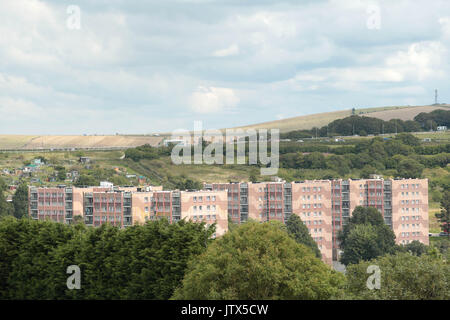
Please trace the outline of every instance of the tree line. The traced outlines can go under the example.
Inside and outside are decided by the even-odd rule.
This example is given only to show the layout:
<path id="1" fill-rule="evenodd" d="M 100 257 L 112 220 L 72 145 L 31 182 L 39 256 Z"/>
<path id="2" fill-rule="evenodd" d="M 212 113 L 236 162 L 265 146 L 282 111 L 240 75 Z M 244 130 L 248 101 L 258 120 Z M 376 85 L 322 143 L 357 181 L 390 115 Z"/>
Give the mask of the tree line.
<path id="1" fill-rule="evenodd" d="M 327 125 L 320 128 L 315 127 L 310 130 L 296 130 L 281 134 L 280 137 L 284 139 L 299 139 L 315 137 L 346 136 L 358 135 L 360 136 L 375 135 L 387 133 L 416 132 L 434 130 L 439 126 L 450 126 L 450 111 L 438 109 L 428 113 L 420 113 L 412 120 L 404 121 L 400 119 L 393 119 L 386 121 L 381 119 L 364 116 L 354 115 L 341 119 L 334 120 Z"/>
<path id="2" fill-rule="evenodd" d="M 361 170 L 361 178 L 368 178 L 368 174 L 389 170 L 392 175 L 405 178 L 420 178 L 424 168 L 441 167 L 446 167 L 450 160 L 450 152 L 434 153 L 437 151 L 448 151 L 449 145 L 432 147 L 425 149 L 419 145 L 419 139 L 408 133 L 402 133 L 391 139 L 387 140 L 377 137 L 369 140 L 361 141 L 352 146 L 346 146 L 341 149 L 337 148 L 333 153 L 327 156 L 322 152 L 316 151 L 308 153 L 304 153 L 297 151 L 280 154 L 280 164 L 282 168 L 303 169 L 330 169 L 336 173 L 336 177 L 348 174 L 354 169 Z M 423 154 L 428 152 L 432 153 L 431 155 Z"/>
<path id="3" fill-rule="evenodd" d="M 306 226 L 297 215 L 291 215 L 286 224 L 275 221 L 260 223 L 251 221 L 238 225 L 231 225 L 229 232 L 217 239 L 211 239 L 215 226 L 207 227 L 203 224 L 182 221 L 172 224 L 164 219 L 122 229 L 106 224 L 98 228 L 87 227 L 80 223 L 69 225 L 48 221 L 38 221 L 8 217 L 0 220 L 0 299 L 245 299 L 416 299 L 450 299 L 450 241 L 441 241 L 439 246 L 426 246 L 416 241 L 405 246 L 395 245 L 395 236 L 390 228 L 385 225 L 380 212 L 373 208 L 357 207 L 339 236 L 343 252 L 340 260 L 348 267 L 345 275 L 335 271 L 320 260 L 320 253 Z M 81 272 L 80 290 L 67 288 L 67 266 L 78 265 Z M 367 286 L 369 265 L 377 265 L 381 271 L 381 288 L 371 291 Z"/>
<path id="4" fill-rule="evenodd" d="M 17 218 L 21 218 L 28 215 L 28 187 L 26 183 L 20 183 L 12 197 L 12 202 L 8 202 L 6 198 L 5 193 L 8 187 L 4 180 L 0 176 L 0 217 L 9 215 L 13 216 Z"/>

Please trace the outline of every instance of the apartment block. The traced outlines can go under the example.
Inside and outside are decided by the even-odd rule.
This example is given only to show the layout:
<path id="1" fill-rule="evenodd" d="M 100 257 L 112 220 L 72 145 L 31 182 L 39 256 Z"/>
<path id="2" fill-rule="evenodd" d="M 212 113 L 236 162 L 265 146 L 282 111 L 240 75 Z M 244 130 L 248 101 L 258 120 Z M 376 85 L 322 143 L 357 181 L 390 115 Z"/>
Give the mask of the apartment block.
<path id="1" fill-rule="evenodd" d="M 385 223 L 393 229 L 398 244 L 407 244 L 416 239 L 428 245 L 428 179 L 389 179 L 385 180 L 379 177 L 355 180 L 349 179 L 298 181 L 290 183 L 282 182 L 261 182 L 257 183 L 243 182 L 204 184 L 204 189 L 215 190 L 226 190 L 228 194 L 228 213 L 233 222 L 240 223 L 250 219 L 263 222 L 273 220 L 286 222 L 291 214 L 295 214 L 299 216 L 308 228 L 312 237 L 317 243 L 325 262 L 331 264 L 333 260 L 337 260 L 340 254 L 338 236 L 339 232 L 348 221 L 354 209 L 358 206 L 377 208 L 383 216 Z"/>
<path id="2" fill-rule="evenodd" d="M 275 220 L 284 223 L 288 220 L 291 214 L 296 214 L 304 221 L 312 237 L 317 243 L 323 259 L 328 264 L 332 264 L 332 233 L 330 200 L 331 196 L 331 181 L 306 181 L 291 183 L 283 182 L 244 182 L 240 183 L 236 182 L 227 184 L 226 183 L 204 184 L 204 189 L 217 190 L 228 190 L 228 213 L 234 222 L 238 223 L 247 221 L 249 219 L 262 222 Z"/>
<path id="3" fill-rule="evenodd" d="M 48 218 L 54 221 L 68 223 L 72 220 L 73 214 L 73 209 L 72 204 L 73 200 L 72 187 L 64 188 L 39 188 L 31 187 L 29 190 L 29 213 L 32 218 L 41 220 Z"/>
<path id="4" fill-rule="evenodd" d="M 346 223 L 357 206 L 374 207 L 380 211 L 386 224 L 392 228 L 398 244 L 406 244 L 416 240 L 425 244 L 429 244 L 428 233 L 429 226 L 428 213 L 428 179 L 384 179 L 374 176 L 373 178 L 356 180 L 348 179 L 299 181 L 289 183 L 284 181 L 272 182 L 240 182 L 204 184 L 204 190 L 187 191 L 173 190 L 162 190 L 162 187 L 115 187 L 108 185 L 81 188 L 61 186 L 57 187 L 29 187 L 29 214 L 34 219 L 49 219 L 70 224 L 75 216 L 81 216 L 87 225 L 98 226 L 107 223 L 121 227 L 162 219 L 166 219 L 172 223 L 184 219 L 209 225 L 216 223 L 216 236 L 223 235 L 228 229 L 228 216 L 235 224 L 251 220 L 262 222 L 274 220 L 285 223 L 293 213 L 302 219 L 319 248 L 324 262 L 330 264 L 340 256 L 338 233 Z"/>
<path id="5" fill-rule="evenodd" d="M 161 187 L 148 187 L 144 188 L 132 187 L 81 187 L 83 188 L 59 186 L 54 188 L 40 187 L 29 187 L 29 214 L 33 219 L 42 220 L 47 219 L 70 224 L 75 216 L 81 216 L 86 225 L 98 227 L 105 223 L 121 227 L 126 227 L 135 224 L 142 224 L 148 221 L 165 218 L 172 223 L 184 219 L 196 222 L 204 222 L 208 225 L 216 223 L 216 236 L 222 235 L 228 230 L 227 191 L 163 191 Z"/>
<path id="6" fill-rule="evenodd" d="M 106 222 L 119 226 L 126 226 L 132 224 L 130 201 L 130 195 L 134 192 L 139 192 L 141 188 L 133 187 L 116 188 L 112 187 L 67 187 L 62 185 L 57 187 L 29 187 L 29 210 L 30 216 L 34 219 L 40 220 L 49 219 L 55 221 L 71 224 L 74 217 L 78 216 L 82 217 L 87 225 L 98 226 Z"/>
<path id="7" fill-rule="evenodd" d="M 393 180 L 391 186 L 391 195 L 390 202 L 392 207 L 391 212 L 396 213 L 392 215 L 392 227 L 396 236 L 397 243 L 406 244 L 416 240 L 428 245 L 429 241 L 428 232 L 429 234 L 428 197 L 428 179 L 412 179 L 410 180 Z"/>
<path id="8" fill-rule="evenodd" d="M 216 232 L 214 237 L 223 235 L 228 229 L 228 206 L 227 191 L 203 191 L 180 191 L 181 215 L 181 219 L 190 220 L 194 222 L 204 222 L 208 226 L 216 222 Z"/>
<path id="9" fill-rule="evenodd" d="M 305 181 L 292 183 L 292 213 L 298 215 L 308 228 L 311 236 L 317 244 L 322 256 L 322 260 L 326 263 L 332 265 L 333 255 L 333 241 L 332 199 L 332 183 L 328 180 L 314 180 L 312 181 Z"/>

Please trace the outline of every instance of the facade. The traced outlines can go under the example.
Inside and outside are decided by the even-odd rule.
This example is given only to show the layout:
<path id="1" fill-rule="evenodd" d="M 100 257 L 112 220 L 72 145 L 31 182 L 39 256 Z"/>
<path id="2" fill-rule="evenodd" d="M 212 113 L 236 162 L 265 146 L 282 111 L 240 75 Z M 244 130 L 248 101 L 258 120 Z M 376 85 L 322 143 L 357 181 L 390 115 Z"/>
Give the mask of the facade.
<path id="1" fill-rule="evenodd" d="M 334 260 L 338 260 L 340 253 L 337 236 L 339 232 L 346 223 L 357 206 L 377 208 L 382 214 L 386 224 L 392 228 L 398 244 L 406 244 L 416 240 L 428 245 L 429 241 L 428 236 L 429 223 L 428 218 L 428 179 L 389 179 L 385 180 L 379 177 L 355 180 L 350 179 L 299 181 L 290 183 L 282 182 L 261 182 L 257 183 L 243 182 L 204 184 L 204 189 L 217 190 L 226 190 L 228 194 L 228 213 L 234 223 L 239 223 L 252 219 L 260 222 L 274 220 L 286 222 L 291 214 L 295 214 L 299 216 L 308 228 L 312 237 L 318 245 L 324 261 L 329 264 Z"/>
<path id="2" fill-rule="evenodd" d="M 278 182 L 254 182 L 205 184 L 203 188 L 213 190 L 228 190 L 228 212 L 233 222 L 239 223 L 247 221 L 249 219 L 261 222 L 276 220 L 285 223 L 289 218 L 291 214 L 296 214 L 302 219 L 309 230 L 312 237 L 317 243 L 322 255 L 323 261 L 331 265 L 332 261 L 332 230 L 331 207 L 331 181 L 327 180 L 320 180 L 316 181 L 307 181 L 288 183 L 284 181 Z"/>
<path id="3" fill-rule="evenodd" d="M 298 215 L 306 225 L 312 237 L 318 245 L 324 261 L 331 265 L 333 260 L 338 260 L 340 253 L 337 235 L 346 223 L 357 206 L 374 207 L 380 211 L 386 224 L 392 228 L 398 244 L 406 244 L 416 240 L 425 244 L 429 244 L 428 233 L 429 226 L 428 213 L 428 179 L 383 179 L 379 177 L 368 179 L 353 180 L 349 179 L 298 181 L 289 183 L 284 181 L 270 182 L 239 182 L 204 184 L 204 190 L 188 191 L 171 190 L 165 191 L 160 187 L 115 187 L 111 186 L 79 188 L 75 187 L 29 188 L 29 214 L 34 219 L 49 219 L 70 224 L 75 216 L 81 216 L 87 225 L 99 226 L 105 223 L 123 227 L 164 218 L 172 223 L 184 219 L 196 222 L 204 222 L 208 225 L 216 223 L 216 236 L 223 235 L 228 229 L 228 217 L 236 224 L 251 220 L 262 222 L 274 220 L 285 223 L 292 214 Z"/>
<path id="4" fill-rule="evenodd" d="M 44 187 L 40 188 L 34 187 L 29 187 L 29 213 L 32 218 L 38 220 L 48 219 L 59 222 L 70 224 L 76 216 L 81 216 L 86 225 L 96 227 L 106 223 L 120 227 L 124 227 L 164 218 L 172 223 L 184 219 L 196 222 L 204 222 L 208 225 L 216 223 L 216 236 L 222 235 L 228 230 L 227 197 L 227 191 L 163 191 L 161 186 L 141 188 L 137 187 L 115 187 L 104 184 L 100 187 L 70 187 L 62 186 L 51 188 Z"/>

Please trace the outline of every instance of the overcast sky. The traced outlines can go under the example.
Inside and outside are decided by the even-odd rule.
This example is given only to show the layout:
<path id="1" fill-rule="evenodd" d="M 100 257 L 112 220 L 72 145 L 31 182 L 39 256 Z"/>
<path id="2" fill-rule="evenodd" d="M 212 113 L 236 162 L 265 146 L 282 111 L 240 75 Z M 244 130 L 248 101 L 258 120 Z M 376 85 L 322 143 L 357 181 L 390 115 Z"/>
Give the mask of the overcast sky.
<path id="1" fill-rule="evenodd" d="M 271 0 L 74 0 L 70 1 L 0 0 L 0 134 L 101 134 L 166 132 L 181 128 L 192 129 L 194 120 L 202 120 L 204 128 L 223 128 L 321 112 L 363 107 L 395 105 L 421 105 L 434 103 L 434 88 L 439 89 L 440 102 L 450 102 L 449 52 L 450 48 L 450 0 L 414 0 L 380 1 L 332 0 L 328 1 L 306 0 L 279 1 Z"/>

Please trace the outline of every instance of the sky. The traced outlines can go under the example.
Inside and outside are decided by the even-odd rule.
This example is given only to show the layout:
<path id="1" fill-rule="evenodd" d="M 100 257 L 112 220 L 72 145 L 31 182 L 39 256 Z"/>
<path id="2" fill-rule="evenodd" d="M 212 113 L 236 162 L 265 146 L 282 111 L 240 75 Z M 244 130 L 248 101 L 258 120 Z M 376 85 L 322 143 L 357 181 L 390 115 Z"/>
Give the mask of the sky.
<path id="1" fill-rule="evenodd" d="M 450 0 L 398 0 L 394 1 L 332 0 L 157 0 L 73 0 L 69 1 L 0 0 L 0 134 L 97 134 L 169 132 L 178 129 L 193 129 L 194 121 L 203 121 L 203 128 L 213 129 L 238 126 L 309 114 L 355 108 L 400 105 L 424 105 L 434 103 L 434 90 L 439 89 L 439 103 L 450 102 Z"/>

